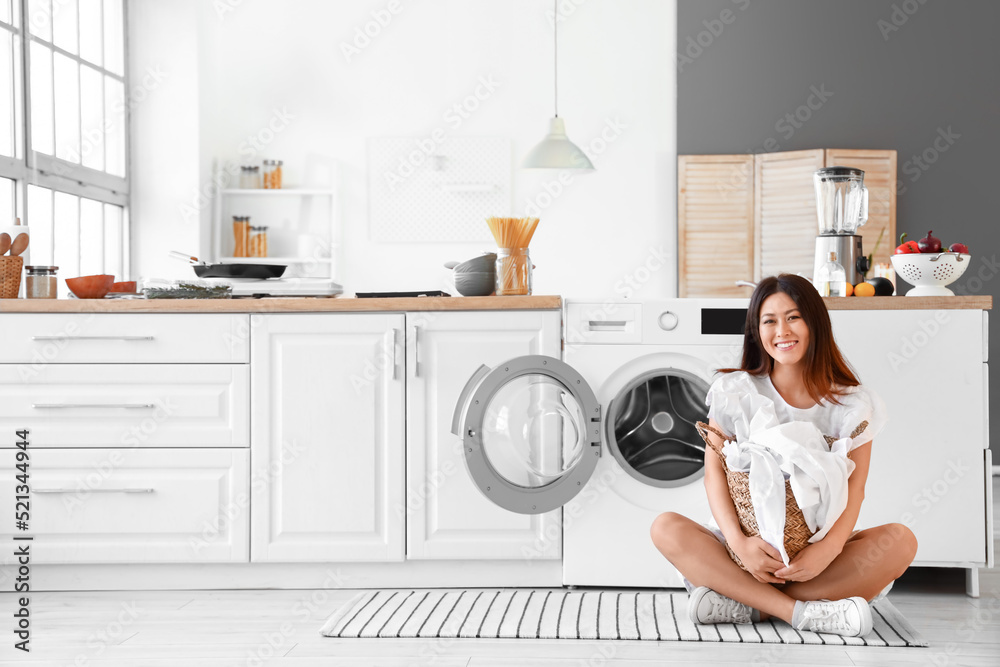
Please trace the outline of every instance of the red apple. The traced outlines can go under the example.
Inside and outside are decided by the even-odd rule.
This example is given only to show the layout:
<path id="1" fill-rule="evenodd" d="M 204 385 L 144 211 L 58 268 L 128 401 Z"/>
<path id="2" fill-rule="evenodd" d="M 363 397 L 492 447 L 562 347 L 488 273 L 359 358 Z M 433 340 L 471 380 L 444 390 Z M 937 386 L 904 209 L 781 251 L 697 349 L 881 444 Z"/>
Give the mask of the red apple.
<path id="1" fill-rule="evenodd" d="M 949 251 L 959 253 L 966 254 L 970 253 L 967 245 L 963 243 L 954 243 L 949 246 Z"/>

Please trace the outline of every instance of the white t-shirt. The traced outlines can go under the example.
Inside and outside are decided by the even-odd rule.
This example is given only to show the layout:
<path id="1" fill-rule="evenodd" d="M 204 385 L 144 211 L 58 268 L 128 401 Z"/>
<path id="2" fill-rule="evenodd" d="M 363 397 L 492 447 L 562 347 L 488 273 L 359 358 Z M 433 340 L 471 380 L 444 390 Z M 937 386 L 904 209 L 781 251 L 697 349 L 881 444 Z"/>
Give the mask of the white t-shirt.
<path id="1" fill-rule="evenodd" d="M 797 421 L 812 422 L 822 434 L 838 439 L 849 437 L 862 421 L 868 421 L 867 428 L 851 440 L 850 450 L 860 446 L 874 439 L 883 429 L 887 420 L 885 404 L 875 392 L 865 386 L 847 387 L 845 394 L 838 397 L 839 405 L 826 400 L 810 408 L 802 409 L 787 404 L 774 387 L 768 376 L 758 377 L 744 371 L 721 374 L 713 383 L 706 398 L 706 404 L 710 406 L 709 417 L 715 420 L 725 434 L 735 437 L 737 421 L 748 424 L 754 415 L 748 413 L 752 404 L 759 405 L 759 401 L 746 400 L 751 396 L 759 396 L 769 400 L 774 406 L 776 415 L 781 424 Z"/>

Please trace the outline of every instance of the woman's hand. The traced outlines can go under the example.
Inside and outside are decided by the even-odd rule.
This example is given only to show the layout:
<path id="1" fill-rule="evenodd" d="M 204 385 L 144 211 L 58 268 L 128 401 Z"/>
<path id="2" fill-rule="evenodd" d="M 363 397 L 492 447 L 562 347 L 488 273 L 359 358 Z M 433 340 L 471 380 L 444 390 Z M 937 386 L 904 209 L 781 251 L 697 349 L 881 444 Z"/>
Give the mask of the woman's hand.
<path id="1" fill-rule="evenodd" d="M 835 549 L 834 545 L 825 540 L 807 545 L 790 562 L 788 566 L 776 571 L 775 576 L 790 581 L 804 582 L 812 579 L 824 571 L 839 554 L 839 550 Z"/>
<path id="2" fill-rule="evenodd" d="M 775 574 L 775 570 L 784 570 L 785 566 L 780 557 L 779 551 L 758 536 L 748 537 L 738 539 L 735 543 L 730 542 L 731 547 L 747 570 L 754 578 L 763 583 L 784 584 L 785 580 Z"/>

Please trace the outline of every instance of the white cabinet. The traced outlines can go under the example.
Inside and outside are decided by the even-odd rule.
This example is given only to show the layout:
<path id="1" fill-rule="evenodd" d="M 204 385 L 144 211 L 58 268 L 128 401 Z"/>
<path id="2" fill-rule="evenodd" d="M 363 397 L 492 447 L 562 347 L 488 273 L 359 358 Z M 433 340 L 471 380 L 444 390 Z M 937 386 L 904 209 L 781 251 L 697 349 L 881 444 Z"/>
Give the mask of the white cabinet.
<path id="1" fill-rule="evenodd" d="M 558 532 L 559 510 L 538 515 L 517 514 L 499 507 L 481 495 L 466 469 L 461 441 L 450 432 L 458 398 L 465 384 L 480 365 L 494 365 L 522 355 L 545 355 L 560 358 L 561 311 L 542 311 L 432 312 L 407 314 L 407 418 L 406 422 L 407 462 L 406 506 L 408 559 L 524 559 L 527 552 L 534 558 L 561 558 L 561 541 L 544 538 Z M 539 556 L 537 544 L 545 545 Z"/>
<path id="2" fill-rule="evenodd" d="M 401 561 L 404 557 L 404 445 L 403 314 L 317 314 L 270 314 L 253 317 L 251 340 L 251 414 L 252 488 L 251 560 L 278 562 L 309 561 Z"/>
<path id="3" fill-rule="evenodd" d="M 62 563 L 164 563 L 247 562 L 248 556 L 247 514 L 249 453 L 247 449 L 157 450 L 96 448 L 72 450 L 30 449 L 32 562 L 39 564 Z M 14 499 L 17 471 L 15 458 L 9 450 L 0 462 L 0 495 Z M 3 563 L 14 563 L 11 551 L 4 554 Z M 12 544 L 10 534 L 2 536 L 6 544 Z"/>
<path id="4" fill-rule="evenodd" d="M 32 447 L 248 447 L 248 414 L 249 374 L 246 364 L 50 364 L 27 372 L 23 364 L 0 364 L 0 430 L 10 433 L 25 428 L 31 430 Z M 0 441 L 0 447 L 12 447 L 13 441 Z"/>
<path id="5" fill-rule="evenodd" d="M 886 402 L 889 420 L 883 433 L 874 440 L 865 500 L 857 527 L 861 528 L 892 522 L 901 522 L 911 527 L 919 543 L 915 565 L 955 565 L 987 563 L 990 538 L 987 497 L 990 471 L 986 468 L 988 443 L 987 384 L 984 314 L 981 310 L 830 311 L 837 342 L 865 384 L 874 389 Z"/>

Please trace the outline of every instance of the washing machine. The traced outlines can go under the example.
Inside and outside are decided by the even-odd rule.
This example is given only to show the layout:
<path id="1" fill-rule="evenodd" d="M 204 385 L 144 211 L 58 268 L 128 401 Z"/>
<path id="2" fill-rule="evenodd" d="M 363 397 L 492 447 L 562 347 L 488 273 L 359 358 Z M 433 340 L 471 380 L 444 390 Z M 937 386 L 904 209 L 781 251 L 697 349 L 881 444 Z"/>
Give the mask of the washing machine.
<path id="1" fill-rule="evenodd" d="M 703 482 L 704 443 L 695 429 L 696 421 L 707 421 L 706 393 L 719 368 L 739 365 L 748 299 L 677 299 L 639 302 L 566 301 L 565 305 L 562 359 L 538 355 L 515 358 L 492 368 L 483 366 L 468 380 L 456 407 L 452 430 L 462 438 L 467 467 L 476 486 L 492 502 L 510 511 L 533 514 L 562 508 L 563 584 L 576 586 L 681 587 L 681 577 L 652 545 L 648 528 L 659 513 L 674 510 L 702 523 L 711 517 Z"/>

